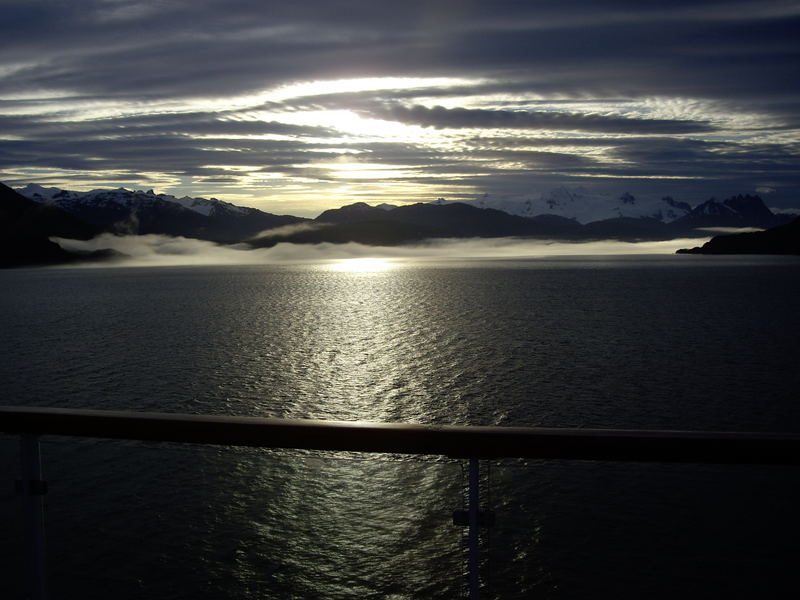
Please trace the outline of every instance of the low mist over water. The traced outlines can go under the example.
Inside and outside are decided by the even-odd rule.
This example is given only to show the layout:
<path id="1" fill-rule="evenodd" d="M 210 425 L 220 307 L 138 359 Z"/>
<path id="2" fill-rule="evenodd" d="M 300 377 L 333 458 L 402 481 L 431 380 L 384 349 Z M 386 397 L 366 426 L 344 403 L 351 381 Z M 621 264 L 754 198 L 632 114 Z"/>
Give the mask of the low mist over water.
<path id="1" fill-rule="evenodd" d="M 86 252 L 110 248 L 126 255 L 115 263 L 121 266 L 239 265 L 261 265 L 326 261 L 359 258 L 374 258 L 409 261 L 435 261 L 459 259 L 502 258 L 537 258 L 557 256 L 656 254 L 672 254 L 679 248 L 703 244 L 708 238 L 639 242 L 621 242 L 613 240 L 586 242 L 563 242 L 517 238 L 436 239 L 415 245 L 389 246 L 369 246 L 357 243 L 335 244 L 330 243 L 312 244 L 280 243 L 271 248 L 252 248 L 245 244 L 225 246 L 201 240 L 158 235 L 123 236 L 104 234 L 87 241 L 54 238 L 65 250 Z M 109 264 L 97 263 L 102 267 Z"/>

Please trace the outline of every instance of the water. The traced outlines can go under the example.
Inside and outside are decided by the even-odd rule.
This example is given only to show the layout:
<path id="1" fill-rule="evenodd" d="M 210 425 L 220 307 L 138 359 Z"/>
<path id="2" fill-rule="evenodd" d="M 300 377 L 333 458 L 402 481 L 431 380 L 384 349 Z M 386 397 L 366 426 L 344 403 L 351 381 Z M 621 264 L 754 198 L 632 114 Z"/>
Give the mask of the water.
<path id="1" fill-rule="evenodd" d="M 798 355 L 800 263 L 797 259 L 670 256 L 387 264 L 346 263 L 279 266 L 20 270 L 0 272 L 3 352 L 0 370 L 6 404 L 396 422 L 767 431 L 800 431 Z M 450 523 L 450 513 L 463 505 L 464 465 L 443 459 L 421 460 L 51 438 L 44 445 L 46 474 L 52 491 L 47 498 L 51 584 L 56 597 L 182 598 L 455 598 L 464 593 L 464 533 Z M 484 466 L 483 479 L 498 523 L 483 536 L 486 597 L 716 597 L 725 593 L 779 597 L 798 561 L 797 470 L 784 468 L 603 464 L 573 461 L 502 461 Z M 1 596 L 19 596 L 14 497 L 2 496 L 5 563 Z M 2 472 L 16 476 L 16 439 L 2 439 Z"/>

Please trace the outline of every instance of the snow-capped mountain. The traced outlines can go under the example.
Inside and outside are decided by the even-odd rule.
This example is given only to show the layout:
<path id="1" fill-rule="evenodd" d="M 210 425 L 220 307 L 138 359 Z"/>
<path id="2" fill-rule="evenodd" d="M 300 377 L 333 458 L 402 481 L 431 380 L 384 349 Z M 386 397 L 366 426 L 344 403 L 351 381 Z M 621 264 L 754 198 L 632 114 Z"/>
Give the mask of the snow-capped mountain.
<path id="1" fill-rule="evenodd" d="M 552 215 L 574 220 L 582 224 L 610 219 L 625 218 L 651 218 L 668 224 L 689 214 L 693 208 L 687 203 L 676 201 L 670 197 L 636 197 L 627 192 L 620 195 L 615 195 L 589 192 L 582 188 L 574 188 L 560 187 L 530 198 L 522 200 L 496 198 L 486 195 L 466 203 L 481 208 L 493 208 L 514 215 L 529 217 L 544 215 Z M 440 198 L 434 204 L 441 204 L 449 202 Z"/>
<path id="2" fill-rule="evenodd" d="M 90 206 L 107 206 L 111 204 L 127 207 L 151 204 L 159 202 L 169 202 L 205 216 L 228 213 L 244 215 L 256 209 L 249 209 L 216 199 L 192 198 L 187 196 L 179 198 L 168 194 L 155 194 L 153 190 L 144 191 L 138 190 L 134 191 L 124 188 L 110 189 L 97 189 L 87 192 L 80 192 L 65 190 L 54 187 L 47 188 L 36 184 L 28 184 L 27 186 L 17 189 L 18 193 L 34 201 L 49 203 L 67 209 L 79 204 Z"/>
<path id="3" fill-rule="evenodd" d="M 180 198 L 167 194 L 156 194 L 153 190 L 97 189 L 87 192 L 79 192 L 30 184 L 17 190 L 22 195 L 36 202 L 53 205 L 105 230 L 123 233 L 159 233 L 192 237 L 217 241 L 231 241 L 243 239 L 267 229 L 304 221 L 300 217 L 274 215 L 252 208 L 242 207 L 213 198 L 209 199 L 185 197 Z"/>
<path id="4" fill-rule="evenodd" d="M 751 226 L 764 227 L 771 227 L 776 225 L 776 219 L 781 221 L 782 217 L 771 212 L 759 196 L 737 195 L 720 202 L 713 198 L 693 208 L 686 218 L 701 223 L 708 223 L 713 226 L 722 225 L 738 226 L 743 223 Z"/>
<path id="5" fill-rule="evenodd" d="M 721 201 L 711 199 L 695 207 L 669 198 L 638 198 L 629 193 L 614 196 L 561 187 L 538 197 L 520 201 L 483 197 L 467 203 L 454 203 L 442 199 L 426 204 L 372 206 L 361 202 L 325 211 L 316 221 L 352 228 L 353 224 L 372 223 L 358 226 L 365 230 L 387 230 L 379 235 L 373 232 L 363 240 L 388 239 L 394 243 L 399 239 L 430 237 L 501 236 L 508 235 L 535 236 L 556 239 L 665 239 L 695 235 L 700 230 L 715 227 L 772 227 L 792 219 L 787 215 L 774 215 L 757 196 L 737 196 Z M 123 188 L 78 192 L 30 184 L 18 190 L 22 195 L 37 202 L 55 206 L 104 231 L 135 234 L 153 233 L 191 237 L 221 242 L 237 242 L 251 239 L 263 231 L 306 221 L 298 217 L 273 215 L 251 208 L 245 208 L 215 199 L 177 197 L 146 191 L 134 191 Z M 329 228 L 325 230 L 336 240 L 352 237 L 352 232 L 335 232 Z M 396 227 L 405 228 L 399 235 Z"/>

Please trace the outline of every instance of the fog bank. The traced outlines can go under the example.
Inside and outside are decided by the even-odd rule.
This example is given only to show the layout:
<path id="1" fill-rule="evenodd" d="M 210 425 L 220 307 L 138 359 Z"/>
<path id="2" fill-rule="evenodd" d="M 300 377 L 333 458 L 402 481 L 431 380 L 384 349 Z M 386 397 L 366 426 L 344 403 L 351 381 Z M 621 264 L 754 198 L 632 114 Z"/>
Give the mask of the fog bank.
<path id="1" fill-rule="evenodd" d="M 374 258 L 427 261 L 468 259 L 539 258 L 560 256 L 599 255 L 671 254 L 680 248 L 700 245 L 710 238 L 677 239 L 666 241 L 642 242 L 599 241 L 585 242 L 560 242 L 515 238 L 438 239 L 412 245 L 396 246 L 369 246 L 357 243 L 335 244 L 330 243 L 312 244 L 279 243 L 271 248 L 253 248 L 246 244 L 224 246 L 201 240 L 160 235 L 122 236 L 103 234 L 87 241 L 58 238 L 51 238 L 68 251 L 87 252 L 103 249 L 113 249 L 128 256 L 114 264 L 122 266 L 238 265 L 305 263 L 324 262 L 356 258 Z M 109 266 L 109 263 L 95 263 L 99 266 Z"/>

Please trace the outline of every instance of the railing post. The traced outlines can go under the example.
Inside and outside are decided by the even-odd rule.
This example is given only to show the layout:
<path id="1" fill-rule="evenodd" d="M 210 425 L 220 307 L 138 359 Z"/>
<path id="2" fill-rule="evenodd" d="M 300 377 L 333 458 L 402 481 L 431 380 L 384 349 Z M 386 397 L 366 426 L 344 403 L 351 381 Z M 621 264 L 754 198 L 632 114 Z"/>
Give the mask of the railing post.
<path id="1" fill-rule="evenodd" d="M 45 563 L 44 495 L 46 487 L 42 474 L 39 436 L 30 434 L 22 434 L 21 439 L 21 488 L 26 534 L 28 582 L 30 597 L 34 600 L 47 600 Z"/>
<path id="2" fill-rule="evenodd" d="M 469 596 L 470 600 L 479 600 L 480 590 L 479 563 L 479 503 L 480 499 L 479 490 L 479 462 L 477 458 L 469 458 L 469 465 L 468 479 L 469 487 L 469 500 L 468 507 L 469 529 L 468 539 L 469 553 Z"/>

